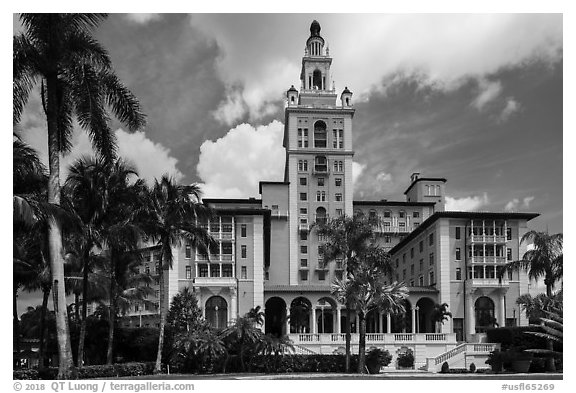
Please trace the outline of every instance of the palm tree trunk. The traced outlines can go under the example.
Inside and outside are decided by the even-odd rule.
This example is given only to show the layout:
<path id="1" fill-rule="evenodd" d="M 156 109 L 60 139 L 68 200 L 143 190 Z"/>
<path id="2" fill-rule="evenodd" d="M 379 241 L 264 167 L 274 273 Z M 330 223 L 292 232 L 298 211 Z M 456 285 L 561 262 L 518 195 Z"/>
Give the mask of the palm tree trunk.
<path id="1" fill-rule="evenodd" d="M 48 235 L 49 241 L 50 266 L 53 283 L 54 310 L 55 314 L 59 360 L 58 379 L 69 379 L 74 376 L 75 372 L 72 361 L 72 355 L 66 305 L 64 273 L 64 263 L 61 230 L 59 223 L 52 217 L 49 221 Z M 47 78 L 47 117 L 48 139 L 49 175 L 48 188 L 48 203 L 60 205 L 60 185 L 59 176 L 60 168 L 58 124 L 57 120 L 58 114 L 57 77 L 55 73 Z"/>
<path id="2" fill-rule="evenodd" d="M 358 314 L 359 320 L 359 348 L 358 369 L 358 373 L 362 374 L 365 373 L 365 359 L 366 337 L 366 314 L 361 310 Z"/>
<path id="3" fill-rule="evenodd" d="M 17 293 L 19 286 L 14 284 L 13 295 L 13 331 L 14 335 L 15 349 L 16 353 L 20 354 L 20 342 L 19 321 L 17 307 Z"/>
<path id="4" fill-rule="evenodd" d="M 50 291 L 50 287 L 43 289 L 43 298 L 41 312 L 40 328 L 39 347 L 39 369 L 44 369 L 45 361 L 45 341 L 46 319 L 48 302 Z"/>
<path id="5" fill-rule="evenodd" d="M 78 367 L 84 367 L 84 348 L 86 332 L 87 305 L 88 289 L 88 260 L 90 251 L 88 246 L 84 249 L 83 264 L 83 277 L 82 300 L 82 315 L 80 329 L 78 348 L 77 359 L 78 357 Z"/>
<path id="6" fill-rule="evenodd" d="M 350 306 L 349 302 L 346 306 L 347 308 L 346 312 L 345 329 L 345 342 L 346 340 L 345 347 L 346 354 L 345 357 L 345 372 L 348 373 L 350 372 L 351 354 L 351 330 L 350 326 L 351 314 Z"/>
<path id="7" fill-rule="evenodd" d="M 110 289 L 109 321 L 108 343 L 107 354 L 107 364 L 113 364 L 113 353 L 115 320 L 116 312 L 115 306 L 116 300 L 115 285 L 114 262 L 114 257 L 112 252 L 111 255 L 111 264 L 112 262 Z"/>
<path id="8" fill-rule="evenodd" d="M 79 308 L 80 298 L 80 292 L 79 294 L 78 292 L 74 294 L 75 298 L 75 322 L 78 323 L 79 323 L 80 319 L 80 312 Z"/>
<path id="9" fill-rule="evenodd" d="M 166 317 L 163 306 L 165 294 L 164 277 L 164 269 L 162 265 L 162 255 L 159 262 L 159 281 L 160 286 L 159 295 L 159 304 L 160 318 L 159 337 L 157 353 L 156 361 L 154 369 L 154 374 L 160 374 L 162 369 L 162 352 L 164 341 L 164 336 L 166 320 Z"/>

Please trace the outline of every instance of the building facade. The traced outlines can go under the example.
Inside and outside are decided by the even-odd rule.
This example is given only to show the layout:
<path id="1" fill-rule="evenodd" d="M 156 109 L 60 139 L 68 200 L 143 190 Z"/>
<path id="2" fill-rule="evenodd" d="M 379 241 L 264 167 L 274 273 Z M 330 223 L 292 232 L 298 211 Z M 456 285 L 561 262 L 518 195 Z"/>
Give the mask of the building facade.
<path id="1" fill-rule="evenodd" d="M 497 279 L 498 270 L 506 261 L 518 259 L 526 250 L 519 240 L 528 229 L 526 223 L 538 215 L 529 213 L 470 213 L 445 211 L 445 178 L 412 175 L 403 201 L 353 201 L 352 173 L 354 108 L 351 91 L 346 88 L 338 95 L 331 80 L 330 69 L 332 62 L 318 23 L 313 21 L 302 62 L 299 90 L 292 86 L 286 94 L 284 145 L 286 151 L 284 180 L 280 182 L 262 181 L 259 187 L 260 199 L 204 199 L 204 203 L 214 209 L 218 216 L 204 226 L 219 243 L 208 258 L 202 257 L 188 244 L 174 250 L 173 268 L 167 276 L 168 300 L 185 287 L 193 288 L 208 323 L 219 329 L 258 305 L 265 311 L 264 332 L 277 335 L 288 334 L 304 353 L 332 353 L 343 348 L 345 308 L 330 295 L 330 282 L 343 274 L 342 260 L 324 265 L 318 251 L 322 241 L 310 225 L 338 216 L 360 214 L 367 216 L 373 225 L 377 241 L 390 252 L 395 269 L 393 280 L 402 281 L 410 288 L 405 313 L 399 316 L 372 311 L 367 317 L 368 344 L 387 346 L 391 349 L 409 348 L 415 351 L 421 365 L 430 357 L 448 351 L 460 342 L 478 342 L 487 327 L 526 323 L 515 302 L 519 295 L 530 292 L 529 281 L 524 273 L 516 273 L 501 280 Z M 437 327 L 430 319 L 433 305 L 447 303 L 453 317 Z M 140 323 L 137 309 L 131 309 L 132 325 Z M 357 323 L 352 322 L 352 333 L 357 332 Z M 150 250 L 151 264 L 154 259 L 154 250 Z"/>

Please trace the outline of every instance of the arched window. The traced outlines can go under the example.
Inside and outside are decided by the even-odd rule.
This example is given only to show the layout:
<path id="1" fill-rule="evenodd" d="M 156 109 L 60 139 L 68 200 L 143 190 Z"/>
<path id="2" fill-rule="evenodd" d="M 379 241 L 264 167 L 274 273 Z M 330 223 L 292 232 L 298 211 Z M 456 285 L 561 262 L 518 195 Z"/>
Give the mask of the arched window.
<path id="1" fill-rule="evenodd" d="M 489 297 L 483 296 L 477 299 L 475 303 L 476 331 L 478 333 L 485 332 L 487 328 L 494 327 L 496 323 L 495 315 L 494 310 L 494 303 Z"/>
<path id="2" fill-rule="evenodd" d="M 322 75 L 320 70 L 316 69 L 313 73 L 313 88 L 321 90 L 322 88 L 323 90 L 322 81 Z"/>
<path id="3" fill-rule="evenodd" d="M 314 125 L 314 147 L 317 148 L 326 148 L 327 146 L 327 135 L 326 131 L 327 127 L 325 122 L 323 121 L 317 121 Z"/>
<path id="4" fill-rule="evenodd" d="M 325 224 L 327 219 L 327 215 L 326 210 L 324 207 L 318 207 L 316 210 L 316 222 L 319 224 Z"/>
<path id="5" fill-rule="evenodd" d="M 213 327 L 218 329 L 226 327 L 227 323 L 227 303 L 225 299 L 219 296 L 210 297 L 206 303 L 205 313 L 207 322 Z"/>

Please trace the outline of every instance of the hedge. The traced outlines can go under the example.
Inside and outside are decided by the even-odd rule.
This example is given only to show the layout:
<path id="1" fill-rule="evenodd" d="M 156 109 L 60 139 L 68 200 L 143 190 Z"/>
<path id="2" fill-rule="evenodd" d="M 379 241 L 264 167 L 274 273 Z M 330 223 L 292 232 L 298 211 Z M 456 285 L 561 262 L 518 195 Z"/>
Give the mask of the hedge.
<path id="1" fill-rule="evenodd" d="M 133 376 L 149 375 L 153 373 L 154 366 L 154 362 L 140 363 L 133 362 L 131 363 L 121 363 L 110 365 L 98 365 L 86 366 L 78 370 L 78 379 L 105 378 L 113 378 Z M 37 369 L 25 370 L 17 370 L 13 371 L 13 379 L 18 380 L 41 379 L 57 379 L 58 368 L 54 367 L 50 367 L 39 372 Z"/>
<path id="2" fill-rule="evenodd" d="M 269 357 L 263 356 L 257 356 L 252 359 L 251 369 L 253 372 L 282 373 L 300 373 L 304 372 L 319 373 L 345 373 L 345 355 L 334 355 L 324 354 L 326 355 L 317 354 L 315 355 L 286 355 L 282 357 L 277 365 Z M 350 368 L 352 372 L 356 371 L 358 363 L 358 355 L 352 355 Z"/>

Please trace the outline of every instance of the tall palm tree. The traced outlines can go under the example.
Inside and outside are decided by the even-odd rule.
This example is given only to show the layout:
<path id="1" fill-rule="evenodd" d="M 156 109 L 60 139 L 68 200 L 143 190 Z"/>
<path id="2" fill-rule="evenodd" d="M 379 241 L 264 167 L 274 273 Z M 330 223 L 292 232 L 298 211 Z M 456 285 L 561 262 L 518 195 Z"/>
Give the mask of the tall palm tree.
<path id="1" fill-rule="evenodd" d="M 160 302 L 160 321 L 159 338 L 156 362 L 154 372 L 161 373 L 162 353 L 167 312 L 166 290 L 164 279 L 165 272 L 172 268 L 173 260 L 172 247 L 180 246 L 183 241 L 187 242 L 198 251 L 201 255 L 208 256 L 208 249 L 216 245 L 214 239 L 208 234 L 207 230 L 201 227 L 199 221 L 207 220 L 211 214 L 209 209 L 199 202 L 201 193 L 198 185 L 179 185 L 167 175 L 163 175 L 160 180 L 156 179 L 152 188 L 146 196 L 146 206 L 138 214 L 144 230 L 151 241 L 160 248 L 159 266 Z"/>
<path id="2" fill-rule="evenodd" d="M 523 256 L 521 260 L 509 262 L 498 273 L 499 278 L 504 277 L 505 273 L 509 271 L 517 271 L 522 270 L 527 272 L 530 279 L 535 280 L 543 277 L 546 288 L 546 294 L 549 298 L 553 296 L 553 289 L 555 284 L 563 279 L 563 234 L 561 233 L 551 235 L 547 233 L 532 230 L 523 235 L 521 239 L 521 243 L 532 241 L 533 248 L 527 251 Z"/>
<path id="3" fill-rule="evenodd" d="M 122 160 L 108 161 L 102 158 L 88 157 L 82 157 L 74 162 L 69 168 L 69 173 L 63 188 L 65 199 L 64 203 L 68 209 L 75 217 L 75 230 L 71 235 L 75 258 L 79 265 L 77 270 L 83 276 L 75 282 L 82 296 L 80 335 L 78 346 L 78 366 L 83 367 L 84 344 L 86 333 L 86 323 L 87 303 L 90 297 L 89 292 L 89 275 L 94 268 L 90 262 L 98 262 L 100 258 L 94 258 L 94 249 L 101 249 L 104 241 L 104 234 L 119 221 L 129 220 L 131 216 L 130 209 L 139 204 L 138 193 L 144 185 L 141 179 L 132 184 L 131 183 L 138 175 L 134 167 Z"/>
<path id="4" fill-rule="evenodd" d="M 89 33 L 106 17 L 106 14 L 21 14 L 20 19 L 25 31 L 13 38 L 13 124 L 19 122 L 33 87 L 40 81 L 41 96 L 47 121 L 49 174 L 48 191 L 48 203 L 60 205 L 60 154 L 70 149 L 74 115 L 82 128 L 88 131 L 94 147 L 104 157 L 111 160 L 115 154 L 115 137 L 108 124 L 107 106 L 131 130 L 140 129 L 146 122 L 136 98 L 118 79 L 112 68 L 110 59 L 106 51 Z M 69 329 L 66 315 L 61 226 L 54 220 L 50 220 L 49 229 L 51 270 L 53 278 L 54 298 L 59 354 L 59 367 L 58 378 L 69 378 L 74 373 L 72 360 Z"/>
<path id="5" fill-rule="evenodd" d="M 321 246 L 321 252 L 326 263 L 340 259 L 346 271 L 346 278 L 351 278 L 355 272 L 360 261 L 359 256 L 365 253 L 368 242 L 373 237 L 373 230 L 372 226 L 364 216 L 356 215 L 352 217 L 346 216 L 342 216 L 320 223 L 316 228 L 318 236 L 326 237 L 327 241 Z M 346 304 L 345 325 L 346 353 L 346 361 L 345 366 L 346 372 L 350 372 L 350 349 L 351 335 L 350 326 L 352 304 Z"/>
<path id="6" fill-rule="evenodd" d="M 403 302 L 408 296 L 408 290 L 404 283 L 393 283 L 387 286 L 386 281 L 392 269 L 388 254 L 381 248 L 374 246 L 369 246 L 360 259 L 356 271 L 347 278 L 343 280 L 336 279 L 331 286 L 331 293 L 341 304 L 349 304 L 356 309 L 359 321 L 359 352 L 358 373 L 364 373 L 365 369 L 366 325 L 366 315 L 373 310 L 379 310 L 385 313 L 394 313 L 403 312 Z"/>
<path id="7" fill-rule="evenodd" d="M 452 313 L 448 311 L 449 304 L 445 303 L 440 304 L 436 303 L 433 307 L 431 313 L 431 318 L 435 325 L 435 329 L 438 334 L 440 331 L 440 326 L 447 320 L 452 317 Z"/>
<path id="8" fill-rule="evenodd" d="M 516 304 L 520 306 L 525 312 L 529 322 L 533 324 L 539 322 L 541 318 L 545 318 L 547 314 L 546 313 L 561 306 L 563 301 L 563 292 L 561 289 L 550 298 L 545 294 L 541 293 L 533 297 L 529 294 L 522 295 L 516 300 Z"/>

